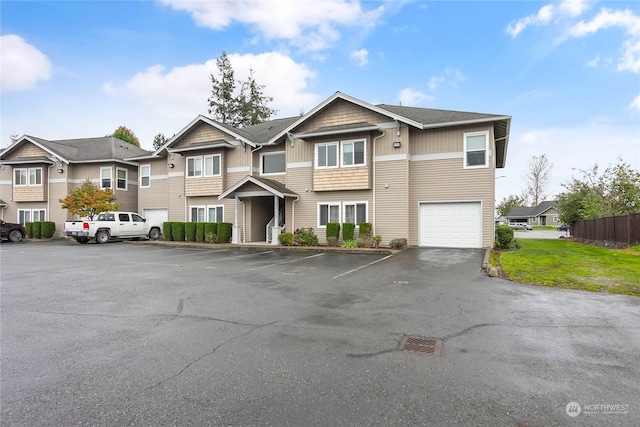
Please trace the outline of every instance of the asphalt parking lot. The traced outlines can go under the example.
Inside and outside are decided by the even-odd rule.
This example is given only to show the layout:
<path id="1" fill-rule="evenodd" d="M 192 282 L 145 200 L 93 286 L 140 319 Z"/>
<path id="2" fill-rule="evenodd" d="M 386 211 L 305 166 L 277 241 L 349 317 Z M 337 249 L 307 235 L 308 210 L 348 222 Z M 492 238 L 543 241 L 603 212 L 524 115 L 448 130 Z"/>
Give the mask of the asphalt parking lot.
<path id="1" fill-rule="evenodd" d="M 481 250 L 409 249 L 391 256 L 206 248 L 178 248 L 122 243 L 81 245 L 63 240 L 38 243 L 0 244 L 1 424 L 11 426 L 80 425 L 290 425 L 294 426 L 381 425 L 593 426 L 610 425 L 636 426 L 640 424 L 640 298 L 525 286 L 486 276 L 480 271 L 483 255 Z M 442 345 L 440 355 L 399 351 L 404 336 L 430 338 Z"/>

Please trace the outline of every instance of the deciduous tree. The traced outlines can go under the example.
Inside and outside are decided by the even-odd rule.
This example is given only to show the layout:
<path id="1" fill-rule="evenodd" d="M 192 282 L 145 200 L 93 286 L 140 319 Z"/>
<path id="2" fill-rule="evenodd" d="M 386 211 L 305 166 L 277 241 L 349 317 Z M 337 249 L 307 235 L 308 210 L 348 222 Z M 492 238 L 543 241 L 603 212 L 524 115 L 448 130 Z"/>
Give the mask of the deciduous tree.
<path id="1" fill-rule="evenodd" d="M 503 199 L 496 207 L 497 213 L 501 216 L 506 216 L 513 208 L 518 207 L 522 207 L 526 206 L 526 201 L 523 197 L 515 195 L 510 195 Z"/>
<path id="2" fill-rule="evenodd" d="M 544 201 L 547 196 L 547 191 L 551 175 L 551 170 L 553 166 L 546 157 L 546 153 L 539 156 L 534 156 L 530 161 L 527 169 L 525 173 L 525 181 L 526 187 L 523 194 L 530 200 L 532 206 L 537 206 L 540 202 Z"/>
<path id="3" fill-rule="evenodd" d="M 124 126 L 119 126 L 114 132 L 111 136 L 122 140 L 138 147 L 140 147 L 140 143 L 138 139 L 133 131 Z"/>
<path id="4" fill-rule="evenodd" d="M 117 210 L 121 204 L 115 203 L 116 197 L 111 189 L 107 189 L 101 190 L 87 178 L 78 189 L 73 190 L 63 199 L 59 199 L 63 209 L 69 210 L 73 215 L 77 215 L 91 219 L 97 214 L 104 211 Z"/>

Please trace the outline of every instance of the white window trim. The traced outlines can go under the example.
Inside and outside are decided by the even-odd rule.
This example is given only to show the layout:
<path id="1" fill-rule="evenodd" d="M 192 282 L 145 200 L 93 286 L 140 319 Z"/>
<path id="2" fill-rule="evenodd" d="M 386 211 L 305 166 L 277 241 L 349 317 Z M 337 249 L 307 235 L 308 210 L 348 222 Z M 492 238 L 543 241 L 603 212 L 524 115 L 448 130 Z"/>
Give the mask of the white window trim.
<path id="1" fill-rule="evenodd" d="M 358 138 L 360 139 L 355 139 L 340 141 L 340 166 L 344 168 L 361 167 L 367 166 L 367 149 L 366 138 Z M 354 148 L 353 156 L 355 162 L 355 142 L 363 142 L 364 151 L 363 154 L 363 163 L 356 163 L 349 165 L 344 165 L 344 144 L 353 144 Z"/>
<path id="2" fill-rule="evenodd" d="M 128 170 L 125 168 L 116 167 L 116 181 L 115 179 L 116 185 L 116 190 L 124 191 L 128 191 Z M 124 171 L 125 173 L 124 184 L 124 188 L 119 188 L 119 183 L 121 179 L 119 178 L 118 173 L 120 171 Z"/>
<path id="3" fill-rule="evenodd" d="M 327 205 L 330 209 L 331 206 L 337 206 L 338 208 L 338 220 L 340 221 L 342 218 L 342 204 L 339 202 L 318 202 L 317 205 L 317 228 L 321 229 L 325 229 L 326 228 L 326 224 L 321 226 L 320 222 L 321 216 L 321 206 Z M 330 213 L 328 210 L 328 222 L 333 222 L 331 221 L 330 220 Z"/>
<path id="4" fill-rule="evenodd" d="M 334 142 L 320 143 L 315 145 L 315 169 L 332 169 L 339 168 L 340 164 L 340 146 L 339 141 L 332 141 Z M 326 147 L 329 146 L 336 146 L 336 166 L 319 166 L 318 163 L 319 158 L 318 153 L 318 149 L 321 147 Z"/>
<path id="5" fill-rule="evenodd" d="M 190 156 L 185 159 L 185 175 L 187 179 L 200 178 L 203 176 L 204 172 L 204 167 L 203 160 L 202 156 Z M 200 161 L 200 174 L 198 175 L 194 175 L 190 176 L 189 173 L 189 168 L 188 164 L 190 159 L 199 159 Z"/>
<path id="6" fill-rule="evenodd" d="M 203 215 L 203 216 L 206 220 L 207 210 L 207 209 L 205 205 L 190 205 L 189 208 L 189 222 L 198 222 L 197 216 L 197 212 L 196 214 L 196 218 L 194 220 L 193 215 L 193 209 L 203 209 L 204 214 Z"/>
<path id="7" fill-rule="evenodd" d="M 466 169 L 470 169 L 489 168 L 489 131 L 480 131 L 478 132 L 472 132 L 464 133 L 464 138 L 463 145 L 464 143 L 463 168 Z M 485 137 L 484 164 L 480 165 L 475 165 L 467 166 L 467 156 L 468 151 L 467 148 L 467 137 L 478 136 L 483 134 Z M 478 151 L 477 149 L 472 151 Z"/>
<path id="8" fill-rule="evenodd" d="M 113 169 L 110 167 L 101 167 L 100 170 L 100 176 L 99 180 L 100 184 L 100 189 L 103 190 L 109 188 L 113 191 Z M 108 169 L 109 173 L 110 187 L 104 187 L 103 184 L 103 171 Z"/>
<path id="9" fill-rule="evenodd" d="M 342 221 L 343 224 L 347 222 L 346 219 L 346 207 L 349 206 L 354 206 L 354 209 L 357 205 L 364 204 L 365 206 L 365 221 L 363 222 L 368 222 L 368 202 L 366 201 L 350 201 L 346 202 L 343 202 L 342 207 L 341 217 Z M 359 222 L 355 222 L 356 229 L 359 229 Z M 357 215 L 357 208 L 356 210 L 356 217 Z"/>
<path id="10" fill-rule="evenodd" d="M 141 165 L 140 166 L 140 171 L 139 182 L 140 188 L 150 188 L 151 178 L 151 165 L 149 164 L 143 164 Z M 143 179 L 142 181 L 143 176 L 148 178 L 148 183 L 147 185 L 143 185 Z M 146 168 L 148 168 L 148 175 L 144 175 L 142 171 Z"/>
<path id="11" fill-rule="evenodd" d="M 13 168 L 13 185 L 17 187 L 38 186 L 43 186 L 43 167 L 34 167 L 32 168 Z M 40 183 L 30 184 L 30 178 L 31 172 L 36 170 L 40 170 Z M 24 171 L 25 175 L 25 184 L 16 184 L 16 171 Z"/>
<path id="12" fill-rule="evenodd" d="M 28 222 L 35 222 L 37 221 L 34 221 L 34 212 L 42 212 L 44 217 L 44 218 L 39 219 L 37 222 L 39 222 L 46 221 L 47 215 L 46 209 L 43 209 L 36 208 L 32 209 L 18 209 L 16 215 L 17 213 L 17 221 L 15 222 L 25 225 L 25 224 L 20 222 L 20 213 L 23 213 L 23 217 L 25 212 L 29 212 L 29 221 L 25 221 L 25 223 Z"/>
<path id="13" fill-rule="evenodd" d="M 207 205 L 206 208 L 205 213 L 205 217 L 206 221 L 204 222 L 210 222 L 208 221 L 209 217 L 209 210 L 212 209 L 222 209 L 222 218 L 224 222 L 224 205 Z"/>
<path id="14" fill-rule="evenodd" d="M 263 176 L 284 175 L 286 172 L 286 152 L 284 151 L 278 151 L 276 152 L 261 153 L 260 156 L 260 175 Z M 274 155 L 281 155 L 285 156 L 285 170 L 281 172 L 265 173 L 264 170 L 264 157 L 267 156 L 272 156 Z"/>
<path id="15" fill-rule="evenodd" d="M 552 222 L 557 223 L 559 223 L 560 222 L 559 217 L 558 215 L 554 215 L 553 217 L 552 215 Z"/>
<path id="16" fill-rule="evenodd" d="M 204 155 L 202 161 L 201 165 L 202 171 L 202 176 L 205 177 L 214 177 L 221 176 L 222 172 L 222 162 L 221 155 L 219 154 L 212 154 L 210 155 Z M 207 175 L 206 172 L 206 166 L 205 168 L 206 159 L 210 158 L 212 159 L 216 157 L 218 157 L 218 166 L 219 172 L 216 174 Z"/>

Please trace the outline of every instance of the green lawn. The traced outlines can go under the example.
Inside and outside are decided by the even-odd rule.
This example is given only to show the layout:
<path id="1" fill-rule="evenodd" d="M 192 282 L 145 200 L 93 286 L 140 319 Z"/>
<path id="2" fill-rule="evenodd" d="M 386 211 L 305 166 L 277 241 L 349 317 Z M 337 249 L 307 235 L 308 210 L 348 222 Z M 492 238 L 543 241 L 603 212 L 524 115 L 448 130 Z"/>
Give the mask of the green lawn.
<path id="1" fill-rule="evenodd" d="M 528 284 L 555 287 L 640 296 L 640 246 L 624 250 L 615 250 L 592 246 L 561 239 L 553 240 L 519 239 L 520 249 L 512 251 L 496 251 L 493 258 L 501 266 L 503 275 L 510 280 Z"/>

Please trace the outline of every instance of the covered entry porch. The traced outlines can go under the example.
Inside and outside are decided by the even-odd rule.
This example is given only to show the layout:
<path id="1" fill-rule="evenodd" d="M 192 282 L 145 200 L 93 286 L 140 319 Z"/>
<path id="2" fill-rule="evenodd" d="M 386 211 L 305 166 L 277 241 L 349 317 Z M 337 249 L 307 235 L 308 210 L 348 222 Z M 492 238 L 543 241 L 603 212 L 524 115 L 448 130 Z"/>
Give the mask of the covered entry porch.
<path id="1" fill-rule="evenodd" d="M 286 211 L 287 201 L 298 200 L 299 196 L 277 181 L 249 175 L 239 181 L 218 197 L 219 200 L 225 199 L 234 199 L 234 218 L 232 236 L 232 243 L 237 244 L 255 242 L 265 242 L 275 245 L 279 244 L 278 236 L 285 226 Z M 239 224 L 245 225 L 243 230 Z"/>

